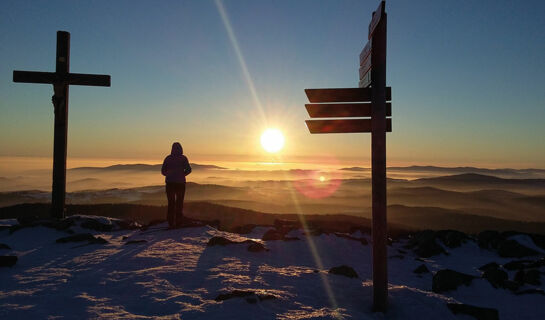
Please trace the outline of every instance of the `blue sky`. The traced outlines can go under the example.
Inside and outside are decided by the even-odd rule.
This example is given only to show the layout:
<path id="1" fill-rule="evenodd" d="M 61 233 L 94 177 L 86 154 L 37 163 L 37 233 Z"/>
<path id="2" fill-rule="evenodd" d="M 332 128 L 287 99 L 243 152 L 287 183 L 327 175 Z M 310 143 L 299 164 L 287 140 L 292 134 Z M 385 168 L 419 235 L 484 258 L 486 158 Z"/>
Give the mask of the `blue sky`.
<path id="1" fill-rule="evenodd" d="M 259 145 L 259 135 L 268 126 L 279 127 L 286 134 L 286 146 L 280 156 L 285 160 L 324 156 L 361 160 L 367 166 L 370 154 L 370 135 L 309 135 L 305 126 L 304 88 L 358 86 L 358 54 L 367 41 L 367 26 L 378 1 L 222 1 L 260 104 L 254 99 L 215 1 L 1 1 L 0 6 L 0 103 L 0 156 L 48 156 L 52 154 L 53 110 L 50 100 L 51 85 L 12 83 L 12 70 L 54 71 L 56 30 L 71 32 L 71 72 L 102 73 L 112 75 L 112 88 L 71 86 L 68 157 L 156 159 L 160 162 L 173 140 L 180 140 L 189 154 L 202 159 L 221 159 L 252 160 L 267 157 Z M 419 164 L 545 167 L 545 19 L 545 2 L 538 1 L 387 1 L 388 25 L 388 85 L 393 88 L 393 132 L 387 135 L 389 164 Z"/>

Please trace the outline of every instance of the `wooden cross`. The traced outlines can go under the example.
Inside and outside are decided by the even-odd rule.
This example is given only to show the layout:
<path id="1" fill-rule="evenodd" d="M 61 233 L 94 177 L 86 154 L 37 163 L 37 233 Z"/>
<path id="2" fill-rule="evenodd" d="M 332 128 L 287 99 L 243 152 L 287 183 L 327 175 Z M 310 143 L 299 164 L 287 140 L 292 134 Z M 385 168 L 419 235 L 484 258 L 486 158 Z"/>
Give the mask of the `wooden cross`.
<path id="1" fill-rule="evenodd" d="M 52 100 L 54 107 L 55 118 L 54 123 L 54 143 L 53 166 L 52 201 L 51 212 L 52 218 L 64 218 L 65 193 L 66 189 L 66 168 L 67 146 L 67 125 L 68 117 L 69 85 L 104 86 L 110 86 L 110 75 L 83 74 L 69 73 L 70 49 L 70 33 L 65 31 L 57 31 L 56 66 L 56 72 L 13 71 L 13 82 L 53 84 L 54 90 L 54 94 Z"/>
<path id="2" fill-rule="evenodd" d="M 378 8 L 373 14 L 369 25 L 368 42 L 360 54 L 359 88 L 304 89 L 311 104 L 305 106 L 311 118 L 339 118 L 344 117 L 355 118 L 371 117 L 368 119 L 314 120 L 306 120 L 307 127 L 311 133 L 348 133 L 371 132 L 372 176 L 372 227 L 373 249 L 373 297 L 374 311 L 386 311 L 388 291 L 387 268 L 387 245 L 386 158 L 386 132 L 392 131 L 391 114 L 391 103 L 385 101 L 391 100 L 391 88 L 386 86 L 386 27 L 387 19 L 385 11 L 385 1 L 381 1 Z"/>

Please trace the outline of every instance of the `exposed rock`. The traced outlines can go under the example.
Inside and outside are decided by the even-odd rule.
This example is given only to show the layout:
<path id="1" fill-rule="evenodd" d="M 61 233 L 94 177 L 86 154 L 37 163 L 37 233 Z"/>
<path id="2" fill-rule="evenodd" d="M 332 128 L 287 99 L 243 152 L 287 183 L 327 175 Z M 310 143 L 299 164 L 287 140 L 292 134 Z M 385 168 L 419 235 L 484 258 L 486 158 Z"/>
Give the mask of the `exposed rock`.
<path id="1" fill-rule="evenodd" d="M 0 267 L 11 267 L 15 265 L 18 259 L 18 257 L 14 255 L 11 255 L 7 256 L 0 256 Z"/>
<path id="2" fill-rule="evenodd" d="M 246 301 L 253 304 L 257 302 L 257 300 L 261 301 L 265 300 L 276 299 L 277 296 L 263 292 L 258 292 L 251 290 L 238 290 L 238 289 L 230 292 L 218 295 L 215 299 L 217 301 L 224 301 L 229 299 L 234 298 L 246 297 Z"/>
<path id="3" fill-rule="evenodd" d="M 134 244 L 138 244 L 147 243 L 147 240 L 131 240 L 127 242 L 126 241 L 125 245 Z"/>
<path id="4" fill-rule="evenodd" d="M 518 270 L 531 267 L 533 266 L 534 262 L 533 260 L 513 260 L 503 265 L 503 269 L 504 268 L 508 270 Z"/>
<path id="5" fill-rule="evenodd" d="M 232 231 L 234 233 L 243 234 L 247 234 L 251 232 L 256 226 L 255 224 L 245 224 L 247 225 L 238 226 L 234 227 Z"/>
<path id="6" fill-rule="evenodd" d="M 519 289 L 520 285 L 518 282 L 510 280 L 506 280 L 502 283 L 502 287 L 505 289 L 507 289 L 514 292 Z"/>
<path id="7" fill-rule="evenodd" d="M 338 237 L 340 237 L 356 241 L 360 242 L 363 245 L 367 245 L 368 243 L 367 239 L 362 237 L 363 238 L 358 238 L 345 233 L 335 232 L 334 234 Z"/>
<path id="8" fill-rule="evenodd" d="M 279 231 L 274 229 L 270 229 L 262 236 L 262 240 L 266 241 L 277 240 L 283 240 L 285 236 L 285 234 L 280 232 Z"/>
<path id="9" fill-rule="evenodd" d="M 479 307 L 465 304 L 451 303 L 446 304 L 453 314 L 466 314 L 474 317 L 479 320 L 499 320 L 499 314 L 496 309 Z"/>
<path id="10" fill-rule="evenodd" d="M 429 273 L 429 269 L 427 268 L 425 264 L 421 264 L 421 265 L 417 267 L 417 268 L 412 271 L 417 274 Z"/>
<path id="11" fill-rule="evenodd" d="M 66 237 L 60 238 L 55 241 L 58 243 L 79 242 L 88 241 L 89 243 L 102 244 L 108 243 L 108 241 L 100 237 L 96 237 L 89 233 L 80 233 L 82 234 L 77 234 Z"/>
<path id="12" fill-rule="evenodd" d="M 545 291 L 541 289 L 531 288 L 533 289 L 528 289 L 520 291 L 515 292 L 516 295 L 533 294 L 538 294 L 545 295 Z"/>
<path id="13" fill-rule="evenodd" d="M 0 249 L 5 249 L 9 250 L 12 248 L 7 245 L 3 243 L 0 243 Z"/>
<path id="14" fill-rule="evenodd" d="M 236 244 L 237 242 L 227 239 L 223 237 L 217 236 L 215 236 L 211 238 L 207 244 L 207 246 L 214 246 L 219 245 L 224 246 L 230 244 Z"/>
<path id="15" fill-rule="evenodd" d="M 540 285 L 541 283 L 540 278 L 540 274 L 539 270 L 535 269 L 527 270 L 521 269 L 515 274 L 514 279 L 517 282 L 522 285 L 526 283 L 529 284 L 536 285 Z"/>
<path id="16" fill-rule="evenodd" d="M 415 233 L 411 238 L 405 248 L 412 249 L 420 257 L 426 258 L 443 253 L 447 254 L 443 247 L 436 242 L 435 237 L 435 232 L 431 230 L 426 230 Z"/>
<path id="17" fill-rule="evenodd" d="M 489 269 L 485 270 L 482 276 L 485 279 L 495 288 L 498 288 L 503 287 L 504 282 L 508 279 L 508 275 L 505 271 L 498 268 L 487 268 Z"/>
<path id="18" fill-rule="evenodd" d="M 469 286 L 471 282 L 475 277 L 471 275 L 469 275 L 452 270 L 448 269 L 438 271 L 433 277 L 432 282 L 432 291 L 438 293 L 456 289 L 463 284 Z"/>
<path id="19" fill-rule="evenodd" d="M 497 249 L 500 243 L 506 239 L 499 233 L 501 232 L 491 230 L 487 230 L 479 233 L 477 237 L 477 240 L 479 247 L 487 249 Z"/>
<path id="20" fill-rule="evenodd" d="M 332 274 L 342 275 L 351 278 L 358 278 L 358 276 L 354 269 L 352 267 L 344 265 L 343 265 L 336 267 L 332 267 L 328 272 Z"/>
<path id="21" fill-rule="evenodd" d="M 119 230 L 133 230 L 142 228 L 142 225 L 135 221 L 125 220 L 119 220 L 115 222 L 116 225 Z"/>
<path id="22" fill-rule="evenodd" d="M 469 239 L 469 237 L 464 233 L 459 231 L 453 230 L 440 230 L 435 233 L 435 237 L 440 239 L 447 247 L 451 248 L 455 248 L 459 247 Z"/>
<path id="23" fill-rule="evenodd" d="M 538 252 L 530 248 L 524 246 L 514 240 L 505 240 L 499 244 L 498 250 L 498 254 L 502 257 L 515 257 L 517 258 L 529 256 L 533 256 L 538 254 Z"/>
<path id="24" fill-rule="evenodd" d="M 88 218 L 86 218 L 81 222 L 80 227 L 87 229 L 88 229 L 101 232 L 107 232 L 112 231 L 114 225 L 110 224 L 106 224 L 94 219 Z"/>
<path id="25" fill-rule="evenodd" d="M 256 242 L 252 241 L 252 243 L 248 246 L 247 250 L 251 252 L 260 252 L 269 251 L 263 244 Z"/>
<path id="26" fill-rule="evenodd" d="M 498 263 L 494 262 L 492 262 L 487 264 L 486 264 L 478 268 L 478 270 L 482 271 L 486 271 L 492 269 L 498 269 L 500 267 Z"/>
<path id="27" fill-rule="evenodd" d="M 545 235 L 539 234 L 531 234 L 530 236 L 535 245 L 539 247 L 544 250 L 545 250 Z"/>

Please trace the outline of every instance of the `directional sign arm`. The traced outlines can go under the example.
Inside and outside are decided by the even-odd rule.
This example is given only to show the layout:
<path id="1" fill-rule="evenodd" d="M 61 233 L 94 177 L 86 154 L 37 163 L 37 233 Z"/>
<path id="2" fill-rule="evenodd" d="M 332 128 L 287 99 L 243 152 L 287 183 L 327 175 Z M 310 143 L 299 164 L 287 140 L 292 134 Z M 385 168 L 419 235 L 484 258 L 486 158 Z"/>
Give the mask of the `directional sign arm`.
<path id="1" fill-rule="evenodd" d="M 305 121 L 309 130 L 313 134 L 336 133 L 354 133 L 371 132 L 371 119 L 350 119 L 348 120 L 307 120 Z M 386 119 L 386 131 L 391 133 L 392 129 L 392 123 L 390 117 Z"/>
<path id="2" fill-rule="evenodd" d="M 335 88 L 333 89 L 305 89 L 305 92 L 308 98 L 311 103 L 319 103 L 342 102 L 371 102 L 372 98 L 372 90 L 369 88 Z M 386 100 L 389 101 L 391 100 L 391 87 L 386 87 Z"/>
<path id="3" fill-rule="evenodd" d="M 38 83 L 51 84 L 57 82 L 57 77 L 56 73 L 48 72 L 23 71 L 18 71 L 16 69 L 13 73 L 13 82 L 34 83 Z"/>
<path id="4" fill-rule="evenodd" d="M 372 105 L 369 103 L 354 103 L 350 104 L 305 104 L 308 113 L 311 118 L 331 118 L 354 117 L 371 117 L 371 111 Z M 386 116 L 391 116 L 391 103 L 386 103 Z"/>
<path id="5" fill-rule="evenodd" d="M 111 84 L 111 79 L 110 75 L 87 74 L 70 73 L 68 76 L 69 84 L 74 85 L 97 86 L 104 86 L 109 87 Z"/>

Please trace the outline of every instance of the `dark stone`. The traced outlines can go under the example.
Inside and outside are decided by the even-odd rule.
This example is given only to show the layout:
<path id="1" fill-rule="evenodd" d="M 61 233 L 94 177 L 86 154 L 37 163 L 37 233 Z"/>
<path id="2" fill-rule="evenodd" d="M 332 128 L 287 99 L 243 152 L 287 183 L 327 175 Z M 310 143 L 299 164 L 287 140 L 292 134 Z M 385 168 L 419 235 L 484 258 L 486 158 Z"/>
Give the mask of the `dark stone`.
<path id="1" fill-rule="evenodd" d="M 545 250 L 545 235 L 539 234 L 531 234 L 530 236 L 535 245 L 539 247 L 544 250 Z"/>
<path id="2" fill-rule="evenodd" d="M 115 221 L 115 223 L 118 229 L 121 230 L 134 230 L 139 229 L 143 226 L 139 224 L 139 223 L 135 221 L 125 220 L 117 220 L 119 221 Z"/>
<path id="3" fill-rule="evenodd" d="M 485 270 L 482 276 L 485 279 L 495 288 L 498 288 L 503 287 L 503 283 L 507 280 L 508 280 L 508 273 L 498 268 L 487 268 L 489 269 Z"/>
<path id="4" fill-rule="evenodd" d="M 498 248 L 498 254 L 502 257 L 515 257 L 517 258 L 529 256 L 533 256 L 538 254 L 538 252 L 530 248 L 524 246 L 514 240 L 506 240 L 501 242 Z"/>
<path id="5" fill-rule="evenodd" d="M 530 284 L 533 285 L 540 285 L 541 283 L 540 278 L 540 274 L 539 270 L 535 269 L 531 269 L 524 272 L 524 276 L 523 279 L 524 283 Z"/>
<path id="6" fill-rule="evenodd" d="M 80 227 L 96 231 L 103 232 L 108 232 L 112 230 L 114 225 L 110 224 L 105 224 L 98 221 L 94 219 L 86 218 L 80 225 Z"/>
<path id="7" fill-rule="evenodd" d="M 12 255 L 8 256 L 0 256 L 0 267 L 11 267 L 15 265 L 19 257 Z"/>
<path id="8" fill-rule="evenodd" d="M 465 304 L 451 303 L 447 303 L 448 308 L 450 309 L 453 314 L 464 314 L 472 316 L 479 320 L 499 320 L 499 314 L 496 309 L 479 307 Z"/>
<path id="9" fill-rule="evenodd" d="M 252 243 L 248 246 L 247 250 L 251 252 L 260 252 L 269 251 L 269 249 L 268 249 L 262 244 L 261 243 L 252 241 Z"/>
<path id="10" fill-rule="evenodd" d="M 219 245 L 224 246 L 229 244 L 233 244 L 237 243 L 237 242 L 227 239 L 223 237 L 217 236 L 215 236 L 211 238 L 207 244 L 207 246 L 214 246 Z"/>
<path id="11" fill-rule="evenodd" d="M 477 237 L 477 240 L 479 247 L 487 249 L 497 249 L 500 243 L 506 239 L 497 231 L 490 230 L 486 230 L 479 233 Z"/>
<path id="12" fill-rule="evenodd" d="M 426 258 L 443 253 L 447 254 L 443 247 L 436 242 L 435 237 L 435 232 L 431 230 L 426 230 L 415 233 L 409 241 L 406 248 L 411 249 L 420 257 Z"/>
<path id="13" fill-rule="evenodd" d="M 108 243 L 108 241 L 100 237 L 96 237 L 89 233 L 82 233 L 60 238 L 55 241 L 58 243 L 79 242 L 87 241 L 88 243 L 103 244 Z"/>
<path id="14" fill-rule="evenodd" d="M 482 271 L 486 271 L 492 269 L 498 269 L 500 267 L 498 263 L 494 262 L 492 262 L 487 264 L 486 264 L 478 268 L 478 270 Z"/>
<path id="15" fill-rule="evenodd" d="M 469 275 L 452 270 L 448 269 L 438 271 L 433 277 L 432 282 L 432 292 L 439 293 L 457 289 L 461 284 L 468 286 L 472 283 L 470 282 L 476 277 Z"/>
<path id="16" fill-rule="evenodd" d="M 544 291 L 541 289 L 531 288 L 533 289 L 528 289 L 520 291 L 515 292 L 516 295 L 533 294 L 538 294 L 545 295 L 545 291 Z"/>
<path id="17" fill-rule="evenodd" d="M 127 242 L 126 241 L 125 245 L 134 244 L 138 244 L 147 243 L 147 240 L 131 240 Z"/>
<path id="18" fill-rule="evenodd" d="M 5 249 L 10 250 L 11 248 L 11 247 L 5 244 L 1 243 L 0 244 L 0 249 Z"/>
<path id="19" fill-rule="evenodd" d="M 367 245 L 368 243 L 367 239 L 362 237 L 363 238 L 358 238 L 350 235 L 350 234 L 335 232 L 334 234 L 338 237 L 344 238 L 356 241 L 358 241 L 363 245 Z"/>
<path id="20" fill-rule="evenodd" d="M 262 240 L 266 241 L 277 240 L 284 240 L 285 236 L 285 233 L 279 232 L 280 231 L 274 229 L 270 229 L 262 236 Z"/>
<path id="21" fill-rule="evenodd" d="M 429 273 L 429 270 L 425 264 L 421 264 L 421 265 L 417 267 L 417 268 L 413 270 L 413 274 L 414 273 L 418 274 Z"/>
<path id="22" fill-rule="evenodd" d="M 352 267 L 344 265 L 343 265 L 336 267 L 332 267 L 328 272 L 332 274 L 342 275 L 351 278 L 358 278 L 358 276 L 354 269 Z"/>
<path id="23" fill-rule="evenodd" d="M 504 268 L 508 270 L 518 270 L 528 268 L 532 266 L 534 262 L 533 260 L 513 260 L 503 265 L 503 269 Z"/>
<path id="24" fill-rule="evenodd" d="M 505 289 L 507 289 L 514 292 L 515 291 L 519 289 L 520 285 L 518 282 L 510 280 L 506 280 L 502 283 L 502 287 Z"/>
<path id="25" fill-rule="evenodd" d="M 247 234 L 251 232 L 256 226 L 255 224 L 249 224 L 245 225 L 239 226 L 234 227 L 232 231 L 233 233 L 242 234 Z"/>
<path id="26" fill-rule="evenodd" d="M 435 236 L 441 240 L 447 247 L 451 248 L 455 248 L 459 247 L 469 239 L 469 237 L 464 233 L 459 231 L 453 230 L 442 230 L 436 232 Z"/>
<path id="27" fill-rule="evenodd" d="M 252 291 L 254 290 L 236 290 L 232 291 L 228 293 L 218 295 L 215 299 L 217 301 L 224 301 L 232 298 L 236 298 L 245 297 L 247 302 L 252 304 L 257 302 L 258 299 L 260 301 L 274 299 L 278 298 L 275 295 Z"/>

